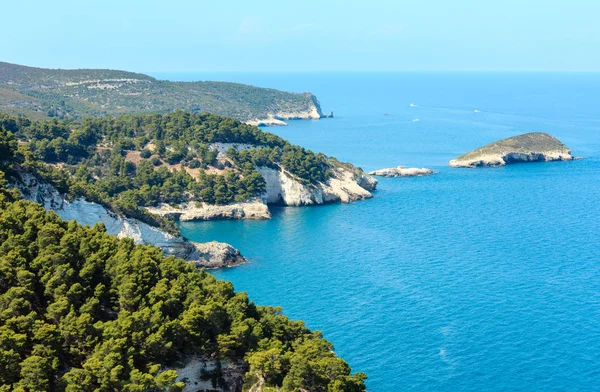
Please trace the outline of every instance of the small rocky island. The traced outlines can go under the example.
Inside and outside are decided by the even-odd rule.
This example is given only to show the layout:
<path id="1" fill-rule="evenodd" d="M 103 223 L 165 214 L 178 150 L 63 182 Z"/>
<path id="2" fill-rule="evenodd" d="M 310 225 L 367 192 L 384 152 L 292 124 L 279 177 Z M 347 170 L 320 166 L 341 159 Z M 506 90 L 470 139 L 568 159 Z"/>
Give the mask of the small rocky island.
<path id="1" fill-rule="evenodd" d="M 423 176 L 430 175 L 436 173 L 432 170 L 427 168 L 407 168 L 404 166 L 399 166 L 396 168 L 385 168 L 373 171 L 368 174 L 375 176 L 390 177 L 408 177 Z"/>
<path id="2" fill-rule="evenodd" d="M 546 133 L 536 132 L 519 135 L 501 140 L 484 146 L 463 155 L 449 162 L 450 167 L 463 167 L 472 168 L 480 166 L 501 166 L 512 163 L 527 162 L 566 161 L 576 159 L 571 153 L 571 150 L 556 138 Z"/>

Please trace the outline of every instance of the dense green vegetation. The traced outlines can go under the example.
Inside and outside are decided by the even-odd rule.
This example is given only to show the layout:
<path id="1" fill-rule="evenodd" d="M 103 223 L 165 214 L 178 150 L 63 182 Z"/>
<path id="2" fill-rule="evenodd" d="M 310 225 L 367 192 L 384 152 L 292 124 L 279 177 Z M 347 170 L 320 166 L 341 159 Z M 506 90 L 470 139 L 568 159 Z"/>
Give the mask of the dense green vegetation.
<path id="1" fill-rule="evenodd" d="M 217 82 L 173 82 L 157 80 L 147 75 L 123 71 L 94 69 L 66 70 L 36 68 L 0 62 L 0 110 L 12 114 L 22 114 L 38 119 L 51 117 L 64 118 L 80 118 L 86 116 L 114 116 L 126 113 L 156 113 L 163 114 L 178 109 L 194 112 L 210 112 L 235 118 L 243 121 L 266 118 L 271 114 L 282 112 L 309 112 L 314 106 L 320 111 L 319 103 L 311 93 L 297 94 L 233 83 Z"/>
<path id="2" fill-rule="evenodd" d="M 210 114 L 193 114 L 181 111 L 164 115 L 126 115 L 116 118 L 86 118 L 76 122 L 63 120 L 34 121 L 23 117 L 0 115 L 0 132 L 12 132 L 21 143 L 18 161 L 22 167 L 51 183 L 61 192 L 102 204 L 114 211 L 169 229 L 172 224 L 150 214 L 143 207 L 157 205 L 161 203 L 203 202 L 217 204 L 245 201 L 264 193 L 265 181 L 255 167 L 259 165 L 282 167 L 308 185 L 327 180 L 331 174 L 327 157 L 290 144 L 282 138 L 232 119 Z M 232 145 L 248 144 L 259 147 L 238 152 L 230 147 L 227 158 L 217 159 L 219 153 L 214 147 L 216 143 L 228 143 Z"/>
<path id="3" fill-rule="evenodd" d="M 73 221 L 67 222 L 35 203 L 18 199 L 16 192 L 5 190 L 4 172 L 0 170 L 0 391 L 178 391 L 183 385 L 176 382 L 177 372 L 165 368 L 181 366 L 190 356 L 203 356 L 243 362 L 245 366 L 245 389 L 258 382 L 287 391 L 364 391 L 364 374 L 351 375 L 349 365 L 333 353 L 331 344 L 299 322 L 287 320 L 278 309 L 254 306 L 244 293 L 235 293 L 230 283 L 221 281 L 183 261 L 172 257 L 164 258 L 160 249 L 152 246 L 134 245 L 132 240 L 107 235 L 102 224 L 85 228 Z M 11 152 L 14 142 L 2 136 L 0 142 L 2 157 Z M 225 382 L 216 371 L 211 376 L 219 386 Z"/>

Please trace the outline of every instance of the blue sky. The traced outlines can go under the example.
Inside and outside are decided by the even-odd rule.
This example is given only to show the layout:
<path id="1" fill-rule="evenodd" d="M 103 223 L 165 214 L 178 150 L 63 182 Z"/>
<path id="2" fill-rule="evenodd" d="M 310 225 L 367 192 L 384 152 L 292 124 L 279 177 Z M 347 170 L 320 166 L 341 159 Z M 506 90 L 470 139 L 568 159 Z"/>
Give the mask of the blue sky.
<path id="1" fill-rule="evenodd" d="M 108 68 L 147 72 L 186 71 L 308 71 L 331 70 L 544 70 L 600 71 L 600 1 L 584 0 L 450 0 L 290 1 L 172 0 L 168 1 L 84 0 L 24 1 L 3 1 L 0 40 L 0 60 L 41 67 L 66 68 Z"/>

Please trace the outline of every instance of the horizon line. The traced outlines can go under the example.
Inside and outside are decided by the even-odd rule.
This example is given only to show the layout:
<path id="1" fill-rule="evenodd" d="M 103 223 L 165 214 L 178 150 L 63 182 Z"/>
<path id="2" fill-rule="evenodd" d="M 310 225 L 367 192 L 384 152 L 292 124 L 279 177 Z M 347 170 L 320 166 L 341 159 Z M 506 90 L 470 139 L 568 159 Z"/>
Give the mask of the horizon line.
<path id="1" fill-rule="evenodd" d="M 56 67 L 33 65 L 25 65 L 22 63 L 7 61 L 0 59 L 0 62 L 26 67 L 55 70 L 102 70 L 121 71 L 150 74 L 155 73 L 223 73 L 333 73 L 337 72 L 354 73 L 398 73 L 402 72 L 411 73 L 600 73 L 600 69 L 544 69 L 528 68 L 520 69 L 516 68 L 512 69 L 427 69 L 417 69 L 413 68 L 399 69 L 288 69 L 269 70 L 267 69 L 233 70 L 211 69 L 187 70 L 140 70 L 133 66 L 131 69 L 116 67 L 91 67 L 87 66 L 81 67 Z"/>
<path id="2" fill-rule="evenodd" d="M 556 69 L 446 69 L 358 69 L 354 70 L 334 69 L 326 69 L 324 70 L 163 70 L 141 71 L 132 71 L 134 72 L 150 74 L 171 73 L 263 73 L 334 73 L 338 72 L 351 73 L 398 73 L 402 72 L 411 73 L 600 73 L 600 69 L 594 70 L 578 70 Z"/>

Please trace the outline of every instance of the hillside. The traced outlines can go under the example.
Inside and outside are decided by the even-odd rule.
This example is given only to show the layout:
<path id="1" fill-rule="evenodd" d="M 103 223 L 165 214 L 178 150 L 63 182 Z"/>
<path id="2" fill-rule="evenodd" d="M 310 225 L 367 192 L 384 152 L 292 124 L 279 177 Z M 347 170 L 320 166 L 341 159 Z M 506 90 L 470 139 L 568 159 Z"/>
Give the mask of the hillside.
<path id="1" fill-rule="evenodd" d="M 196 82 L 174 82 L 159 80 L 143 74 L 114 70 L 92 69 L 66 70 L 37 68 L 0 62 L 0 111 L 11 114 L 23 114 L 37 119 L 52 118 L 80 118 L 86 116 L 116 116 L 127 113 L 152 113 L 163 114 L 179 109 L 195 113 L 208 112 L 231 117 L 244 122 L 276 124 L 288 119 L 317 119 L 323 117 L 317 97 L 309 93 L 292 93 L 234 83 L 202 81 Z"/>
<path id="2" fill-rule="evenodd" d="M 197 271 L 193 265 L 172 257 L 164 258 L 158 247 L 135 245 L 131 239 L 118 239 L 105 233 L 103 225 L 84 227 L 73 221 L 66 222 L 36 203 L 18 199 L 16 192 L 6 190 L 3 169 L 0 165 L 0 337 L 0 391 L 190 391 L 203 390 L 240 392 L 244 389 L 294 391 L 364 391 L 364 373 L 351 374 L 348 364 L 333 353 L 331 344 L 299 322 L 288 320 L 279 309 L 255 306 L 244 293 L 236 293 L 230 283 L 219 281 L 205 271 Z M 0 139 L 0 152 L 7 153 L 7 139 Z"/>
<path id="3" fill-rule="evenodd" d="M 348 202 L 371 197 L 369 190 L 374 189 L 376 181 L 353 166 L 291 144 L 282 138 L 232 119 L 211 114 L 198 114 L 177 111 L 164 115 L 124 115 L 117 118 L 85 118 L 80 121 L 55 120 L 35 121 L 22 117 L 0 116 L 0 132 L 14 135 L 20 144 L 16 160 L 20 168 L 52 186 L 72 199 L 82 198 L 102 205 L 112 211 L 170 231 L 174 230 L 173 222 L 160 216 L 173 216 L 194 210 L 199 219 L 221 219 L 270 218 L 266 204 L 303 205 L 330 202 Z M 232 216 L 223 216 L 225 210 L 232 211 Z"/>

